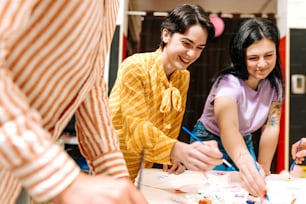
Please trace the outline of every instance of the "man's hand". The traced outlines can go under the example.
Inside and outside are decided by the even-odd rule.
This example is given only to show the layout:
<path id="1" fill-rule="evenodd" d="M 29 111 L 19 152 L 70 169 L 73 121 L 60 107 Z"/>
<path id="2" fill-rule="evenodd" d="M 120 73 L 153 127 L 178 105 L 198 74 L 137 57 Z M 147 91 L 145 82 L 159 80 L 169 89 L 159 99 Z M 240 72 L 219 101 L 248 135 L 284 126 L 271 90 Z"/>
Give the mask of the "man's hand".
<path id="1" fill-rule="evenodd" d="M 107 176 L 102 175 L 92 176 L 87 175 L 81 172 L 74 182 L 66 189 L 53 199 L 53 202 L 60 204 L 72 204 L 70 203 L 78 204 L 82 204 L 86 203 L 91 204 L 120 204 L 124 203 L 129 204 L 148 204 L 144 197 L 141 193 L 128 178 L 117 179 Z"/>

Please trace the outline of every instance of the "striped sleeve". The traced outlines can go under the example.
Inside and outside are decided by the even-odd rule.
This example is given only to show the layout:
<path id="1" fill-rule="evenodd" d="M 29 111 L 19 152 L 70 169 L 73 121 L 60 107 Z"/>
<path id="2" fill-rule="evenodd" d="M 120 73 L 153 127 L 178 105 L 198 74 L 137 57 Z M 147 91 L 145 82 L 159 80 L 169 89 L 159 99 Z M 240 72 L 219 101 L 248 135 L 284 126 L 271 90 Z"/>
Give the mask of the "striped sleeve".
<path id="1" fill-rule="evenodd" d="M 9 184 L 8 188 L 22 184 L 37 201 L 49 200 L 65 189 L 76 177 L 80 171 L 73 160 L 58 146 L 54 144 L 54 140 L 64 127 L 69 118 L 83 100 L 89 89 L 95 82 L 95 87 L 78 110 L 82 130 L 80 132 L 80 143 L 82 150 L 86 149 L 85 156 L 93 160 L 96 169 L 104 170 L 109 174 L 122 176 L 127 174 L 121 152 L 118 147 L 118 142 L 111 126 L 106 99 L 107 89 L 102 77 L 104 58 L 112 40 L 118 9 L 118 0 L 75 1 L 48 1 L 28 0 L 24 1 L 10 0 L 1 0 L 0 7 L 0 164 L 0 175 L 7 177 L 3 180 Z M 0 203 L 13 203 L 12 192 L 3 193 L 4 184 L 0 181 Z M 101 81 L 95 81 L 99 74 Z M 12 187 L 10 191 L 14 191 Z"/>
<path id="2" fill-rule="evenodd" d="M 105 81 L 101 79 L 101 80 L 90 93 L 89 97 L 85 101 L 80 107 L 76 114 L 76 119 L 77 123 L 76 127 L 81 151 L 87 160 L 93 172 L 97 174 L 101 173 L 117 177 L 124 177 L 128 176 L 128 172 L 126 166 L 120 147 L 118 139 L 112 125 L 108 104 L 107 89 Z"/>
<path id="3" fill-rule="evenodd" d="M 38 113 L 34 110 L 30 109 L 24 96 L 11 80 L 10 73 L 6 70 L 2 68 L 0 71 L 0 155 L 0 164 L 3 168 L 11 171 L 13 175 L 17 178 L 34 198 L 39 201 L 46 200 L 56 195 L 68 186 L 77 175 L 79 173 L 79 169 L 76 165 L 64 151 L 51 140 L 51 136 L 41 127 L 41 119 Z"/>
<path id="4" fill-rule="evenodd" d="M 32 9 L 36 2 L 31 0 L 21 1 L 1 0 L 0 7 L 0 105 L 0 169 L 1 173 L 5 178 L 2 177 L 1 188 L 4 180 L 10 185 L 6 187 L 17 186 L 17 182 L 22 184 L 35 199 L 39 201 L 46 200 L 56 195 L 69 185 L 79 172 L 79 168 L 60 147 L 54 144 L 49 133 L 42 129 L 40 116 L 35 110 L 31 109 L 26 98 L 13 81 L 10 71 L 5 67 L 6 59 L 10 51 L 10 42 L 14 40 L 15 36 L 26 24 Z M 15 198 L 8 192 L 1 191 L 0 196 L 1 203 L 13 203 Z M 8 179 L 12 174 L 18 180 Z M 10 174 L 2 173 L 4 172 L 11 172 Z M 18 189 L 9 189 L 13 191 Z"/>
<path id="5" fill-rule="evenodd" d="M 97 174 L 102 173 L 118 177 L 123 177 L 128 176 L 128 172 L 126 166 L 120 147 L 118 139 L 112 125 L 108 102 L 108 91 L 103 75 L 104 58 L 107 54 L 106 52 L 109 48 L 115 28 L 116 22 L 115 20 L 117 16 L 119 1 L 115 0 L 108 0 L 103 12 L 105 13 L 103 23 L 103 33 L 101 41 L 100 57 L 101 63 L 98 64 L 100 72 L 100 76 L 94 87 L 90 92 L 87 97 L 78 110 L 76 114 L 76 119 L 77 123 L 76 128 L 81 151 L 87 160 L 91 168 L 91 170 Z"/>

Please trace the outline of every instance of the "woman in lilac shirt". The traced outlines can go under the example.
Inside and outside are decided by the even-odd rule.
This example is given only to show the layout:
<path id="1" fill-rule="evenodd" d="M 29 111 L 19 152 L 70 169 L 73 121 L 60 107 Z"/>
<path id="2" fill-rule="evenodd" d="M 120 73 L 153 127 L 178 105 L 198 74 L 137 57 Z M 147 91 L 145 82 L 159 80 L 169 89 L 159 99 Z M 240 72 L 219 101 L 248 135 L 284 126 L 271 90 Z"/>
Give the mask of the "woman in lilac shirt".
<path id="1" fill-rule="evenodd" d="M 283 81 L 281 71 L 279 51 L 279 31 L 274 23 L 264 18 L 255 18 L 244 21 L 234 36 L 230 45 L 230 54 L 232 62 L 230 67 L 217 74 L 208 97 L 202 114 L 194 128 L 193 133 L 203 140 L 216 140 L 225 159 L 231 163 L 239 173 L 241 181 L 244 186 L 252 195 L 259 196 L 263 195 L 266 188 L 264 179 L 266 175 L 270 173 L 270 167 L 277 145 L 279 134 L 279 127 L 283 94 Z M 261 128 L 262 132 L 260 138 L 258 160 L 255 156 L 252 143 L 252 133 Z M 214 168 L 217 170 L 229 170 L 226 165 L 222 164 Z"/>

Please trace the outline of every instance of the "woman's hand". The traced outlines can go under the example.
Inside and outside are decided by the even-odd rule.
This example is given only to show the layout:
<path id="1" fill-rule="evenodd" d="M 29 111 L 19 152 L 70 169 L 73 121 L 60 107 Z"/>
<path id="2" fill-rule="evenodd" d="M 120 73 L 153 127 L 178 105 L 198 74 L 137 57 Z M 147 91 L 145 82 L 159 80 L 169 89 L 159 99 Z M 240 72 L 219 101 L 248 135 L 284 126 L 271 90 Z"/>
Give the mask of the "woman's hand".
<path id="1" fill-rule="evenodd" d="M 171 165 L 164 164 L 163 166 L 163 170 L 164 172 L 168 172 L 170 174 L 179 174 L 183 173 L 186 169 L 184 165 L 182 163 L 178 162 L 173 162 L 173 164 Z"/>
<path id="2" fill-rule="evenodd" d="M 187 169 L 198 171 L 204 171 L 204 172 L 208 171 L 212 169 L 217 165 L 221 164 L 222 162 L 222 153 L 219 151 L 218 146 L 216 141 L 205 141 L 205 143 L 195 142 L 188 144 L 181 142 L 178 141 L 173 147 L 171 154 L 171 159 L 174 161 L 182 163 Z"/>
<path id="3" fill-rule="evenodd" d="M 239 171 L 240 179 L 242 187 L 246 190 L 253 196 L 264 198 L 266 190 L 265 173 L 261 166 L 257 162 L 255 166 L 255 163 L 252 157 L 249 153 L 246 153 L 240 157 L 237 164 Z"/>
<path id="4" fill-rule="evenodd" d="M 302 139 L 298 141 L 293 144 L 291 150 L 292 155 L 293 159 L 296 159 L 296 163 L 299 164 L 301 164 L 304 160 L 305 155 L 306 157 L 306 138 L 300 138 Z M 299 152 L 298 150 L 299 148 Z"/>

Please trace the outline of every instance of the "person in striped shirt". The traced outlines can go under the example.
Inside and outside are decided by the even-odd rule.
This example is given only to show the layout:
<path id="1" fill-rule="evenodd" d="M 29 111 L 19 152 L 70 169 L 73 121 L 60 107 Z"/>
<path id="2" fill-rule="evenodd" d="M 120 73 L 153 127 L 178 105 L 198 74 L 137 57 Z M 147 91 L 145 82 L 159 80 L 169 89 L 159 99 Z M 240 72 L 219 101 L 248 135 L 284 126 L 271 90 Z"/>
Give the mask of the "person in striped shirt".
<path id="1" fill-rule="evenodd" d="M 105 57 L 109 49 L 115 27 L 119 0 L 72 0 L 60 1 L 46 0 L 42 1 L 32 0 L 21 1 L 1 0 L 0 5 L 0 176 L 0 204 L 15 204 L 22 187 L 37 202 L 51 200 L 56 203 L 95 204 L 147 203 L 143 196 L 129 179 L 125 162 L 111 120 L 108 105 L 106 84 L 103 78 L 103 73 Z M 70 120 L 74 113 L 76 117 L 76 130 L 81 151 L 95 176 L 91 176 L 81 172 L 76 164 L 61 147 L 55 143 L 57 139 Z M 27 200 L 18 201 L 25 204 Z"/>
<path id="2" fill-rule="evenodd" d="M 110 94 L 109 101 L 113 123 L 120 141 L 120 145 L 129 170 L 131 180 L 134 181 L 139 170 L 142 149 L 145 149 L 145 167 L 152 167 L 154 163 L 163 164 L 164 170 L 169 172 L 179 174 L 186 169 L 206 171 L 211 169 L 216 165 L 222 163 L 221 159 L 222 155 L 214 141 L 205 144 L 199 143 L 188 144 L 178 141 L 182 121 L 186 105 L 186 101 L 190 75 L 187 69 L 201 54 L 207 43 L 207 39 L 211 39 L 214 35 L 214 28 L 204 10 L 200 6 L 193 4 L 184 4 L 176 6 L 161 24 L 161 43 L 160 48 L 153 52 L 135 54 L 124 60 L 120 66 L 116 80 Z"/>

